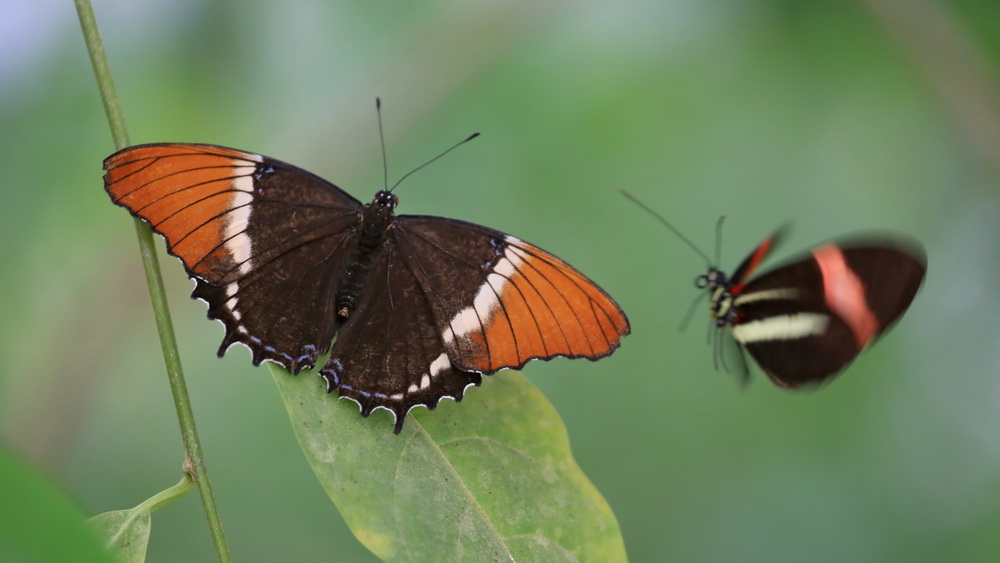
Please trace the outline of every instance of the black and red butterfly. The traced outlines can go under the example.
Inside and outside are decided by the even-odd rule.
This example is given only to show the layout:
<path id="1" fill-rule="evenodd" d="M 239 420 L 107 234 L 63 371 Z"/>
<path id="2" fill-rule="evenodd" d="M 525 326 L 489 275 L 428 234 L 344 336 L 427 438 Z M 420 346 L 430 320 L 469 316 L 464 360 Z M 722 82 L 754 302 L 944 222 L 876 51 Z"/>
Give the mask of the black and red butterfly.
<path id="1" fill-rule="evenodd" d="M 433 409 L 444 396 L 460 400 L 468 386 L 481 384 L 481 375 L 523 366 L 530 360 L 560 356 L 596 360 L 613 352 L 631 329 L 624 313 L 602 289 L 561 259 L 531 244 L 487 227 L 441 217 L 394 215 L 398 199 L 390 190 L 379 190 L 371 203 L 365 205 L 329 182 L 295 166 L 257 154 L 212 145 L 167 143 L 133 146 L 105 159 L 105 186 L 113 201 L 147 223 L 166 239 L 169 252 L 179 258 L 197 285 L 192 296 L 208 302 L 208 316 L 226 325 L 220 356 L 235 342 L 250 348 L 254 365 L 270 360 L 294 373 L 314 367 L 319 355 L 331 353 L 320 373 L 329 390 L 356 401 L 365 417 L 379 407 L 394 413 L 397 434 L 409 410 L 418 404 Z"/>
<path id="2" fill-rule="evenodd" d="M 926 271 L 926 254 L 918 242 L 902 235 L 875 234 L 859 235 L 818 246 L 806 257 L 796 258 L 756 277 L 751 277 L 780 241 L 782 230 L 761 242 L 742 262 L 730 277 L 712 264 L 707 273 L 696 277 L 696 287 L 708 290 L 712 318 L 719 329 L 726 329 L 738 345 L 747 351 L 775 384 L 788 388 L 820 383 L 836 376 L 860 353 L 896 322 L 909 307 L 921 285 Z M 658 214 L 625 192 L 628 197 L 649 211 L 710 262 L 705 255 Z"/>

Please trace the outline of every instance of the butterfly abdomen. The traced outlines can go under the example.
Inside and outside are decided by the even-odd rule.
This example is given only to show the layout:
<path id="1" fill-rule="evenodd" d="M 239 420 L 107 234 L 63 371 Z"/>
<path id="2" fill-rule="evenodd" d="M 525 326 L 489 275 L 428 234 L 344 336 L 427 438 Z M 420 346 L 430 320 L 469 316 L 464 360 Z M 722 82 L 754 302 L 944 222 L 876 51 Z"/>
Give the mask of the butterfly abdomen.
<path id="1" fill-rule="evenodd" d="M 359 216 L 360 231 L 356 246 L 352 253 L 352 257 L 338 276 L 336 298 L 336 308 L 338 317 L 346 319 L 353 313 L 357 306 L 358 297 L 365 286 L 370 272 L 381 250 L 385 245 L 391 226 L 395 219 L 393 210 L 398 200 L 395 195 L 383 190 L 377 193 L 375 199 L 372 203 L 365 205 Z"/>

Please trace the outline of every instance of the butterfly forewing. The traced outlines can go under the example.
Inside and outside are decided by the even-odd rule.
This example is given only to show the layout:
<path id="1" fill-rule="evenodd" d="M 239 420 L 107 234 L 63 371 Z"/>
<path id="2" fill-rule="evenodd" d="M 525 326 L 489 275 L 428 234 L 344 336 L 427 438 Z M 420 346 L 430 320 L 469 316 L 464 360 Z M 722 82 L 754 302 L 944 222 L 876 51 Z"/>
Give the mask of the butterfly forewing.
<path id="1" fill-rule="evenodd" d="M 766 258 L 777 246 L 783 238 L 786 229 L 782 228 L 777 231 L 758 245 L 751 254 L 746 257 L 743 261 L 736 269 L 728 280 L 728 285 L 732 288 L 738 288 L 747 282 L 747 281 L 757 270 Z"/>
<path id="2" fill-rule="evenodd" d="M 293 166 L 259 155 L 211 145 L 179 144 L 154 144 L 132 147 L 111 155 L 105 162 L 105 186 L 113 201 L 149 223 L 154 230 L 166 238 L 169 251 L 181 259 L 190 274 L 214 283 L 224 283 L 252 268 L 253 257 L 279 251 L 302 241 L 301 237 L 339 220 L 351 222 L 361 203 L 328 182 Z"/>
<path id="3" fill-rule="evenodd" d="M 901 241 L 891 243 L 887 241 L 880 246 L 849 248 L 844 249 L 844 262 L 854 272 L 858 272 L 863 283 L 865 299 L 879 326 L 875 337 L 893 325 L 909 307 L 916 295 L 923 281 L 926 271 L 926 257 L 921 247 L 916 244 L 907 244 Z"/>
<path id="4" fill-rule="evenodd" d="M 405 250 L 403 254 L 416 274 L 424 294 L 428 296 L 441 337 L 454 364 L 462 369 L 490 373 L 506 368 L 521 368 L 528 360 L 558 356 L 599 358 L 611 353 L 629 331 L 628 322 L 620 308 L 595 284 L 563 261 L 532 245 L 503 233 L 465 222 L 428 217 L 400 217 L 399 228 L 409 235 L 400 244 Z"/>

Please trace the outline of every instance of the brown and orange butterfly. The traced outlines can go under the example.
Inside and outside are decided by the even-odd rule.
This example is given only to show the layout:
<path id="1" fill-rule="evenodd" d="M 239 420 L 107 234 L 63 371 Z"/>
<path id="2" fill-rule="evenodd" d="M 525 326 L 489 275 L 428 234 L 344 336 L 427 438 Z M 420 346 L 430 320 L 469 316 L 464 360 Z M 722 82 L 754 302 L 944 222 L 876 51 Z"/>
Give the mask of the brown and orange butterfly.
<path id="1" fill-rule="evenodd" d="M 613 352 L 630 329 L 626 315 L 600 287 L 556 256 L 509 235 L 475 224 L 439 217 L 394 215 L 398 199 L 390 190 L 379 190 L 371 203 L 363 204 L 331 183 L 295 166 L 262 155 L 210 145 L 169 143 L 133 146 L 105 159 L 105 186 L 113 201 L 145 221 L 166 239 L 169 252 L 178 257 L 197 284 L 192 296 L 208 302 L 208 315 L 226 325 L 220 356 L 235 342 L 250 348 L 254 364 L 271 360 L 294 373 L 314 367 L 319 355 L 331 352 L 320 372 L 329 390 L 356 401 L 365 417 L 379 407 L 393 412 L 398 433 L 410 408 L 420 405 L 433 409 L 444 396 L 460 400 L 468 386 L 481 384 L 481 376 L 507 368 L 519 369 L 531 360 L 560 356 L 596 360 Z"/>

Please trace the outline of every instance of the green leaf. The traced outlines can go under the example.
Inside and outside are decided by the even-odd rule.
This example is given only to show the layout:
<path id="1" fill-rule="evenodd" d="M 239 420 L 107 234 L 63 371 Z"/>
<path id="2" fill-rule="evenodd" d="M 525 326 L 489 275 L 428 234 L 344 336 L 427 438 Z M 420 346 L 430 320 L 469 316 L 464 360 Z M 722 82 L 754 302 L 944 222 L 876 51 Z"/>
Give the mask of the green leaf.
<path id="1" fill-rule="evenodd" d="M 104 540 L 105 549 L 115 555 L 115 559 L 120 563 L 140 563 L 144 561 L 149 540 L 151 524 L 151 514 L 163 506 L 181 497 L 191 489 L 192 481 L 185 473 L 180 483 L 159 493 L 132 509 L 105 512 L 88 519 L 88 523 Z"/>
<path id="2" fill-rule="evenodd" d="M 321 483 L 358 539 L 382 560 L 426 560 L 625 561 L 626 555 L 618 524 L 607 503 L 582 472 L 570 453 L 566 429 L 551 404 L 521 374 L 509 371 L 485 379 L 481 389 L 470 389 L 461 404 L 445 399 L 433 413 L 421 408 L 411 411 L 401 435 L 392 434 L 392 415 L 382 409 L 363 419 L 356 404 L 326 393 L 320 380 L 308 373 L 295 377 L 271 365 L 304 453 Z"/>
<path id="3" fill-rule="evenodd" d="M 93 517 L 87 521 L 92 527 L 104 540 L 105 548 L 115 555 L 116 561 L 123 563 L 144 562 L 150 534 L 151 516 L 149 511 L 125 510 L 109 511 Z"/>
<path id="4" fill-rule="evenodd" d="M 42 562 L 63 561 L 86 562 L 111 562 L 111 557 L 103 551 L 97 538 L 83 523 L 84 514 L 66 494 L 39 473 L 13 457 L 5 448 L 0 447 L 0 561 L 11 562 Z"/>

